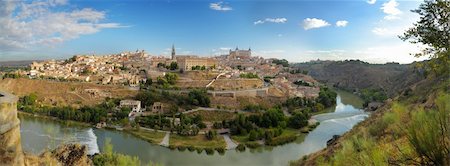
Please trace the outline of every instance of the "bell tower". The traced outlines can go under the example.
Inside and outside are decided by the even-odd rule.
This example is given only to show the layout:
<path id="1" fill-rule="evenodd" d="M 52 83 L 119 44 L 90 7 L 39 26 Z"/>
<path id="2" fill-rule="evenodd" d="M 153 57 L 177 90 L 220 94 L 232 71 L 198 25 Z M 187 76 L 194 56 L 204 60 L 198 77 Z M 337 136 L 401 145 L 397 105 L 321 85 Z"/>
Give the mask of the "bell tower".
<path id="1" fill-rule="evenodd" d="M 176 58 L 176 56 L 174 44 L 172 45 L 171 58 L 173 60 L 177 59 Z"/>

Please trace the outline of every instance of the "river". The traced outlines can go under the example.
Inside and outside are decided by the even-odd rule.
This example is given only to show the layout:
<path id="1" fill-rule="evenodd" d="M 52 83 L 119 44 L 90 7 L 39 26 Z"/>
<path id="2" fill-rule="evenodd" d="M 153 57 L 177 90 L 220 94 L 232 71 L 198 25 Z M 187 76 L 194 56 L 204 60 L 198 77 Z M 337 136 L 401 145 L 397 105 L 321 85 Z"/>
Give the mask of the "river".
<path id="1" fill-rule="evenodd" d="M 315 152 L 326 147 L 327 140 L 331 139 L 333 135 L 340 135 L 351 129 L 355 124 L 363 120 L 369 115 L 361 110 L 362 102 L 359 98 L 348 92 L 338 91 L 337 104 L 332 112 L 314 116 L 315 119 L 321 122 L 319 126 L 311 132 L 304 138 L 295 142 L 275 147 L 247 150 L 244 152 L 239 152 L 232 150 L 227 151 L 224 155 L 220 155 L 216 152 L 214 155 L 198 154 L 195 152 L 171 150 L 160 146 L 151 144 L 134 136 L 124 132 L 101 129 L 94 129 L 77 125 L 69 124 L 43 118 L 27 116 L 20 116 L 21 122 L 22 145 L 24 150 L 31 153 L 38 154 L 47 148 L 52 149 L 62 143 L 77 142 L 87 145 L 90 153 L 97 153 L 103 146 L 106 139 L 110 139 L 114 147 L 114 151 L 133 156 L 138 156 L 144 164 L 151 162 L 169 166 L 173 165 L 194 166 L 204 165 L 231 166 L 251 166 L 255 165 L 262 166 L 269 166 L 288 165 L 289 161 L 299 159 L 301 156 Z"/>

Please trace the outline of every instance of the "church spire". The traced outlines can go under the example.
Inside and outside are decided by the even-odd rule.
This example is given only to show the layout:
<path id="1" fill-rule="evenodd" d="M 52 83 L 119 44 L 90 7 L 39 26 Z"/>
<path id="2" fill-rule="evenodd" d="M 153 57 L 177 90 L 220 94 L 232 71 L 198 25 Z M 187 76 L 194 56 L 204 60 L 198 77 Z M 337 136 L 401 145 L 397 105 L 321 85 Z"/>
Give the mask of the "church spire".
<path id="1" fill-rule="evenodd" d="M 174 45 L 173 43 L 172 48 L 171 57 L 173 61 L 175 58 L 175 54 L 176 56 L 175 49 Z"/>

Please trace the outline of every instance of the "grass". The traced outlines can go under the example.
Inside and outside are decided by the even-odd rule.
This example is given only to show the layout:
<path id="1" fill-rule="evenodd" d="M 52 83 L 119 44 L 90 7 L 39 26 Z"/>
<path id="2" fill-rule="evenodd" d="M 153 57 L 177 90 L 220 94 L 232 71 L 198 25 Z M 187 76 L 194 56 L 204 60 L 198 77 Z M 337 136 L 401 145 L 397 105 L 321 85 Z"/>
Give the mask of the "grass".
<path id="1" fill-rule="evenodd" d="M 333 105 L 333 106 L 326 108 L 321 111 L 315 112 L 310 112 L 310 115 L 313 116 L 321 114 L 333 112 L 335 109 L 336 105 Z"/>
<path id="2" fill-rule="evenodd" d="M 238 142 L 239 143 L 245 143 L 249 141 L 248 139 L 248 135 L 233 135 L 232 137 L 231 135 L 231 139 Z"/>
<path id="3" fill-rule="evenodd" d="M 165 133 L 161 132 L 150 131 L 144 130 L 128 130 L 126 131 L 134 135 L 151 143 L 158 144 L 162 141 L 165 135 Z"/>
<path id="4" fill-rule="evenodd" d="M 223 138 L 220 136 L 212 140 L 208 140 L 205 136 L 206 135 L 186 136 L 180 136 L 175 134 L 171 134 L 170 137 L 170 145 L 177 147 L 182 146 L 187 147 L 192 146 L 198 148 L 214 148 L 212 149 L 219 148 L 225 148 L 226 144 Z"/>
<path id="5" fill-rule="evenodd" d="M 211 122 L 215 122 L 232 119 L 235 118 L 236 114 L 232 112 L 218 111 L 213 111 L 199 110 L 199 111 L 188 114 L 191 116 L 199 115 L 201 116 L 203 121 Z"/>

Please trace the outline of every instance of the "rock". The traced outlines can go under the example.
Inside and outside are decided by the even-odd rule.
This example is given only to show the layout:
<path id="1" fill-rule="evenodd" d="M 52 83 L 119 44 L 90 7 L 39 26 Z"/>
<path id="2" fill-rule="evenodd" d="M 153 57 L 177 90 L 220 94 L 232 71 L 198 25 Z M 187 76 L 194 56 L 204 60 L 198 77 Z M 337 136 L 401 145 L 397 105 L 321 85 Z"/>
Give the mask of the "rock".
<path id="1" fill-rule="evenodd" d="M 92 165 L 91 161 L 88 157 L 87 150 L 87 146 L 83 145 L 75 144 L 68 144 L 60 146 L 51 152 L 52 154 L 51 156 L 64 165 L 71 166 L 87 166 Z"/>
<path id="2" fill-rule="evenodd" d="M 327 142 L 327 146 L 329 146 L 334 145 L 340 136 L 338 135 L 333 135 L 333 137 L 329 140 Z"/>
<path id="3" fill-rule="evenodd" d="M 380 102 L 370 102 L 367 107 L 366 109 L 369 111 L 374 111 L 379 108 L 384 104 Z"/>
<path id="4" fill-rule="evenodd" d="M 0 165 L 15 165 L 20 166 L 24 165 L 24 157 L 21 145 L 20 128 L 20 122 L 17 116 L 17 104 L 18 98 L 15 96 L 6 92 L 0 92 Z"/>

